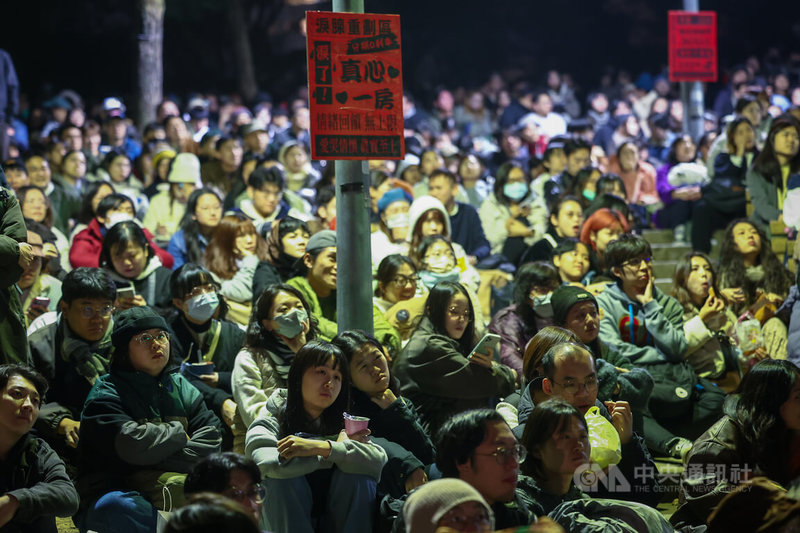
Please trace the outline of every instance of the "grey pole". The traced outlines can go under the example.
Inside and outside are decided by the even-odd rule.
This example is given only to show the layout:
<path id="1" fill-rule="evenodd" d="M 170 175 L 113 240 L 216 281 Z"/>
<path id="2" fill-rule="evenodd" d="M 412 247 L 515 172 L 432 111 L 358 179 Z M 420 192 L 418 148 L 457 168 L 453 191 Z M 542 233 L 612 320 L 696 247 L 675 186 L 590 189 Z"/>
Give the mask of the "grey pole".
<path id="1" fill-rule="evenodd" d="M 694 141 L 698 142 L 704 133 L 704 95 L 702 82 L 694 81 L 696 82 L 681 82 L 681 97 L 684 110 L 683 131 L 691 136 Z M 683 0 L 683 10 L 691 12 L 695 12 L 699 11 L 699 0 Z"/>
<path id="2" fill-rule="evenodd" d="M 337 323 L 339 332 L 349 329 L 361 329 L 371 334 L 373 329 L 372 282 L 369 211 L 371 207 L 367 177 L 368 161 L 336 160 L 335 167 L 337 218 Z M 364 13 L 364 0 L 333 0 L 333 12 Z"/>

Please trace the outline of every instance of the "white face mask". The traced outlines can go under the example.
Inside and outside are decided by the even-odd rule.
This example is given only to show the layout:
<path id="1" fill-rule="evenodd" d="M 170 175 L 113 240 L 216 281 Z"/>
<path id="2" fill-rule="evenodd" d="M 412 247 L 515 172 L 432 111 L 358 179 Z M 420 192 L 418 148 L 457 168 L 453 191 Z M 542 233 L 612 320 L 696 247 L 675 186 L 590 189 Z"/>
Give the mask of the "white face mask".
<path id="1" fill-rule="evenodd" d="M 408 213 L 398 213 L 387 218 L 385 222 L 387 228 L 392 229 L 401 228 L 405 228 L 409 226 L 409 217 Z"/>
<path id="2" fill-rule="evenodd" d="M 452 257 L 445 255 L 441 255 L 439 256 L 433 256 L 425 259 L 425 263 L 428 271 L 439 273 L 448 272 L 453 269 L 455 265 Z"/>
<path id="3" fill-rule="evenodd" d="M 213 315 L 219 306 L 219 298 L 215 291 L 201 294 L 186 301 L 187 308 L 186 312 L 189 317 L 199 322 L 207 322 Z"/>
<path id="4" fill-rule="evenodd" d="M 111 228 L 118 223 L 133 220 L 133 216 L 127 213 L 119 212 L 116 212 L 109 214 L 104 225 L 105 225 L 106 229 L 110 229 Z"/>

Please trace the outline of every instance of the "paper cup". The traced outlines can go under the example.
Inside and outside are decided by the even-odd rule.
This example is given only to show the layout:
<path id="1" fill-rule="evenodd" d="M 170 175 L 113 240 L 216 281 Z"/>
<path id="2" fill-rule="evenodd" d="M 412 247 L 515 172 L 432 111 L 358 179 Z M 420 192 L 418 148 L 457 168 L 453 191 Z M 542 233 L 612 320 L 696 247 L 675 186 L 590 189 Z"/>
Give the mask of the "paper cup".
<path id="1" fill-rule="evenodd" d="M 355 416 L 344 413 L 344 417 L 345 431 L 347 435 L 351 435 L 368 428 L 369 418 Z"/>

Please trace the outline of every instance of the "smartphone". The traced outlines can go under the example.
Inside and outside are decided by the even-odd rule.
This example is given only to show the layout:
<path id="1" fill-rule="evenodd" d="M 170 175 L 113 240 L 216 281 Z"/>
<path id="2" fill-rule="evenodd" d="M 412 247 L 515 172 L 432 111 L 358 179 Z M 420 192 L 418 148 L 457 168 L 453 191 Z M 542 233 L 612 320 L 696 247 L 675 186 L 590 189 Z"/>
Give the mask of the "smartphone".
<path id="1" fill-rule="evenodd" d="M 487 333 L 478 343 L 469 355 L 470 360 L 474 354 L 479 353 L 487 354 L 490 348 L 492 350 L 493 358 L 499 358 L 499 345 L 501 338 L 499 335 L 491 333 Z"/>
<path id="2" fill-rule="evenodd" d="M 34 306 L 43 308 L 47 309 L 49 306 L 51 301 L 50 298 L 44 297 L 35 297 L 33 300 L 31 305 Z"/>
<path id="3" fill-rule="evenodd" d="M 124 287 L 117 290 L 117 298 L 124 299 L 132 298 L 136 295 L 134 287 L 128 286 L 129 287 Z"/>

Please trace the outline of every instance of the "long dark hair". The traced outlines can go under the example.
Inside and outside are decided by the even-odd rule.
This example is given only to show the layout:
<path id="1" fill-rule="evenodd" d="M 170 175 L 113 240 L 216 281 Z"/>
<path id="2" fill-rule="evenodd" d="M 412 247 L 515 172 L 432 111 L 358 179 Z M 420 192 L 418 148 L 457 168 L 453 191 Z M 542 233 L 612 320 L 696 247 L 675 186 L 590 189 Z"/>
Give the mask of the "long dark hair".
<path id="1" fill-rule="evenodd" d="M 675 138 L 671 144 L 667 156 L 667 163 L 670 168 L 681 163 L 677 158 L 677 148 L 680 143 L 689 140 L 695 148 L 695 160 L 697 157 L 697 146 L 692 139 L 688 134 L 682 134 Z"/>
<path id="2" fill-rule="evenodd" d="M 510 205 L 512 201 L 504 193 L 504 187 L 508 180 L 511 172 L 515 167 L 522 170 L 527 184 L 530 185 L 530 179 L 528 174 L 522 166 L 522 165 L 514 161 L 511 161 L 504 163 L 498 168 L 493 189 L 493 192 L 498 202 L 506 206 Z M 526 196 L 530 195 L 530 190 Z"/>
<path id="3" fill-rule="evenodd" d="M 322 435 L 336 435 L 344 428 L 343 413 L 349 409 L 350 401 L 349 366 L 340 348 L 330 342 L 315 340 L 308 343 L 299 350 L 293 360 L 289 371 L 287 383 L 287 399 L 285 407 L 278 417 L 280 422 L 281 436 L 286 436 L 300 432 L 304 432 Z M 341 391 L 331 406 L 324 410 L 320 418 L 321 425 L 315 427 L 304 408 L 304 401 L 302 395 L 302 383 L 305 372 L 310 368 L 326 365 L 333 357 L 333 368 L 341 373 L 342 377 Z"/>
<path id="4" fill-rule="evenodd" d="M 744 444 L 749 455 L 754 458 L 769 478 L 783 484 L 790 481 L 790 443 L 793 432 L 785 425 L 780 412 L 782 404 L 787 401 L 795 382 L 800 376 L 800 369 L 790 361 L 767 359 L 757 363 L 743 379 L 734 395 L 728 397 L 724 405 L 724 411 L 736 424 L 744 440 Z"/>
<path id="5" fill-rule="evenodd" d="M 331 342 L 340 348 L 349 365 L 357 352 L 369 346 L 373 346 L 386 356 L 386 350 L 377 339 L 363 331 L 359 330 L 346 330 L 334 337 Z M 398 398 L 401 394 L 399 381 L 391 374 L 391 364 L 388 364 L 389 374 L 389 383 L 388 387 Z M 359 395 L 367 396 L 356 387 L 352 387 L 351 392 L 354 398 Z"/>
<path id="6" fill-rule="evenodd" d="M 769 131 L 768 138 L 761 153 L 753 161 L 752 169 L 759 174 L 766 180 L 776 185 L 779 190 L 783 190 L 783 184 L 781 166 L 774 148 L 774 139 L 777 134 L 784 129 L 792 127 L 800 134 L 800 125 L 793 116 L 787 114 L 779 116 L 773 121 Z M 791 174 L 800 170 L 800 150 L 789 163 Z"/>
<path id="7" fill-rule="evenodd" d="M 710 267 L 711 278 L 709 281 L 709 289 L 713 288 L 715 293 L 719 295 L 719 290 L 717 284 L 717 270 L 711 260 L 705 253 L 697 251 L 693 251 L 685 254 L 676 267 L 671 294 L 683 307 L 686 313 L 695 311 L 699 308 L 695 305 L 687 288 L 687 281 L 692 269 L 691 261 L 695 256 L 704 259 Z"/>
<path id="8" fill-rule="evenodd" d="M 460 293 L 467 298 L 470 320 L 466 326 L 462 337 L 457 341 L 460 353 L 467 356 L 475 344 L 475 314 L 472 302 L 466 289 L 460 283 L 447 281 L 443 281 L 438 283 L 431 288 L 426 302 L 424 315 L 430 320 L 437 334 L 449 337 L 445 325 L 445 319 L 450 301 L 455 295 Z"/>
<path id="9" fill-rule="evenodd" d="M 91 181 L 85 184 L 82 199 L 81 207 L 79 213 L 76 218 L 76 221 L 81 224 L 89 224 L 96 214 L 92 205 L 94 198 L 98 193 L 100 189 L 104 186 L 111 188 L 112 192 L 111 194 L 114 194 L 114 188 L 108 181 L 101 181 L 91 182 Z"/>
<path id="10" fill-rule="evenodd" d="M 180 227 L 184 232 L 187 254 L 187 261 L 202 264 L 204 263 L 204 249 L 201 245 L 199 237 L 201 233 L 200 225 L 195 218 L 198 202 L 201 197 L 208 194 L 212 195 L 217 198 L 221 207 L 223 204 L 222 200 L 212 189 L 206 188 L 202 188 L 194 190 L 188 200 L 185 213 L 180 223 Z"/>
<path id="11" fill-rule="evenodd" d="M 525 348 L 523 359 L 523 372 L 526 383 L 539 376 L 537 368 L 549 349 L 558 344 L 569 342 L 581 345 L 582 343 L 576 334 L 570 330 L 566 328 L 558 326 L 546 326 L 537 332 L 529 342 Z"/>
<path id="12" fill-rule="evenodd" d="M 571 418 L 575 418 L 587 428 L 584 416 L 572 405 L 561 399 L 553 398 L 541 403 L 534 408 L 527 421 L 522 437 L 521 444 L 530 452 L 527 458 L 520 466 L 521 472 L 540 481 L 546 480 L 543 462 L 536 452 L 541 449 L 544 445 L 556 432 L 565 427 Z"/>
<path id="13" fill-rule="evenodd" d="M 723 287 L 742 287 L 750 304 L 758 289 L 785 296 L 793 281 L 780 260 L 772 250 L 769 244 L 769 240 L 761 228 L 748 219 L 740 218 L 732 221 L 726 229 L 720 248 L 720 280 L 724 280 Z M 764 276 L 763 281 L 757 282 L 749 280 L 747 276 L 743 258 L 736 248 L 733 234 L 733 230 L 738 223 L 745 223 L 756 229 L 760 238 L 761 248 L 756 264 L 763 266 Z"/>
<path id="14" fill-rule="evenodd" d="M 154 255 L 154 251 L 146 237 L 142 228 L 135 221 L 125 221 L 115 224 L 106 234 L 103 243 L 99 258 L 99 265 L 115 272 L 115 270 L 111 256 L 119 251 L 123 251 L 129 244 L 133 244 L 142 248 L 147 255 L 148 263 Z"/>

